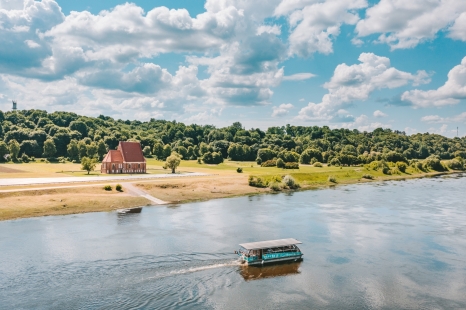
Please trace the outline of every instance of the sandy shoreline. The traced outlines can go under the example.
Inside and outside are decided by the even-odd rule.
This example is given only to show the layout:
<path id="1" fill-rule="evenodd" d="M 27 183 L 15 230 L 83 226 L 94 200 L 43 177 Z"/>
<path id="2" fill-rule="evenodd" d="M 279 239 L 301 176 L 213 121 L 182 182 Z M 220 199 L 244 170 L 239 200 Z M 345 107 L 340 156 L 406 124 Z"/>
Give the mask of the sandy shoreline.
<path id="1" fill-rule="evenodd" d="M 110 192 L 103 190 L 102 184 L 89 184 L 58 186 L 50 187 L 13 189 L 9 191 L 0 191 L 0 221 L 51 215 L 62 215 L 94 212 L 113 211 L 118 209 L 145 206 L 155 206 L 154 202 L 135 193 L 129 187 L 135 187 L 138 192 L 147 194 L 172 204 L 177 204 L 198 201 L 204 201 L 214 199 L 271 193 L 271 189 L 252 187 L 248 185 L 248 174 L 238 174 L 226 173 L 217 175 L 203 176 L 195 176 L 188 178 L 172 178 L 140 180 L 134 180 L 126 191 L 123 182 L 123 192 L 115 191 L 114 186 L 117 182 L 106 182 L 114 187 Z M 396 180 L 430 177 L 445 174 L 459 173 L 457 171 L 433 172 L 427 173 L 377 176 L 373 181 L 360 178 L 348 178 L 337 183 L 323 182 L 319 183 L 313 182 L 303 184 L 299 190 L 306 190 L 324 188 L 341 185 Z"/>

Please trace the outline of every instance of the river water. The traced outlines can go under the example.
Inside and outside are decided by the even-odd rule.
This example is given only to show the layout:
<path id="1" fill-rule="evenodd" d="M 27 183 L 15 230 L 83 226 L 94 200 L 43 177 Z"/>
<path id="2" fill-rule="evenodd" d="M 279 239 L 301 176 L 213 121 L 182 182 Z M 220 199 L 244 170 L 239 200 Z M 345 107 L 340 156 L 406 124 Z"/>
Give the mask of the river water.
<path id="1" fill-rule="evenodd" d="M 113 212 L 37 218 L 0 222 L 0 309 L 309 309 L 466 309 L 466 174 L 423 179 L 360 184 L 288 194 L 264 195 L 158 207 L 145 207 L 140 214 L 119 215 Z M 293 237 L 303 242 L 300 247 L 305 256 L 303 262 L 259 268 L 240 266 L 234 253 L 239 243 Z"/>

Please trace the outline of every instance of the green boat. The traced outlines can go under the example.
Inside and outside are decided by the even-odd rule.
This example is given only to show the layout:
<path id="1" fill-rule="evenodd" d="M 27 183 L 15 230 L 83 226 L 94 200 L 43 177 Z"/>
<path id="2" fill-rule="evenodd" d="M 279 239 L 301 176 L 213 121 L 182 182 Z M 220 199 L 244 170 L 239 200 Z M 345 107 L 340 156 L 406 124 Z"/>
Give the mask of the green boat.
<path id="1" fill-rule="evenodd" d="M 241 250 L 235 251 L 240 257 L 242 263 L 249 265 L 262 265 L 272 263 L 292 261 L 301 261 L 303 255 L 300 249 L 295 245 L 303 243 L 293 238 L 273 240 L 240 244 Z"/>

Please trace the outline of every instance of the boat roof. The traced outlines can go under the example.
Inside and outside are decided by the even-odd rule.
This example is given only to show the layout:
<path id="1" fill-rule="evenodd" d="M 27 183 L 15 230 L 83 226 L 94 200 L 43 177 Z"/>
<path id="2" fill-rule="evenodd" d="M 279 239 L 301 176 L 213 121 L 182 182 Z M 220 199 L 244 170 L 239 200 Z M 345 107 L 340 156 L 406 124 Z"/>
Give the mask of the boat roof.
<path id="1" fill-rule="evenodd" d="M 277 247 L 291 245 L 299 244 L 303 243 L 293 238 L 290 238 L 286 239 L 281 239 L 265 241 L 239 244 L 242 247 L 248 250 L 256 249 L 260 249 Z"/>

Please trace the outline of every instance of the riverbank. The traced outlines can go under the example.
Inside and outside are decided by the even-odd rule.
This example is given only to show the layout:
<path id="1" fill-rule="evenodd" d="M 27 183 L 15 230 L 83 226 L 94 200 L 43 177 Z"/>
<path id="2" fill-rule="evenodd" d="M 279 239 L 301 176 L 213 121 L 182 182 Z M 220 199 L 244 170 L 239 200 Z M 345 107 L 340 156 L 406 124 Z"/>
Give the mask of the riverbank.
<path id="1" fill-rule="evenodd" d="M 182 162 L 181 172 L 198 172 L 211 174 L 207 176 L 195 176 L 188 178 L 168 178 L 131 180 L 131 184 L 149 195 L 161 200 L 174 204 L 247 195 L 254 195 L 273 192 L 269 189 L 253 187 L 248 185 L 248 179 L 250 175 L 266 178 L 288 174 L 292 175 L 301 186 L 301 190 L 305 190 L 365 182 L 372 182 L 433 176 L 448 173 L 454 173 L 458 171 L 434 172 L 422 172 L 409 169 L 404 173 L 392 175 L 386 175 L 379 171 L 369 171 L 362 167 L 315 167 L 302 165 L 299 170 L 286 170 L 275 168 L 266 168 L 260 167 L 251 162 L 247 163 L 228 162 L 219 166 L 199 165 L 194 162 Z M 92 212 L 112 211 L 116 209 L 153 205 L 153 202 L 130 191 L 126 191 L 123 184 L 123 192 L 117 192 L 114 187 L 119 181 L 109 181 L 105 183 L 85 184 L 58 184 L 48 187 L 28 186 L 0 187 L 0 220 L 6 220 L 51 215 L 61 215 Z M 161 162 L 149 161 L 150 168 L 157 170 L 161 170 Z M 113 191 L 106 191 L 102 188 L 105 184 L 112 186 Z M 236 173 L 236 167 L 243 167 L 243 173 Z M 368 174 L 372 175 L 373 180 L 362 177 Z M 336 182 L 328 181 L 331 175 Z"/>

